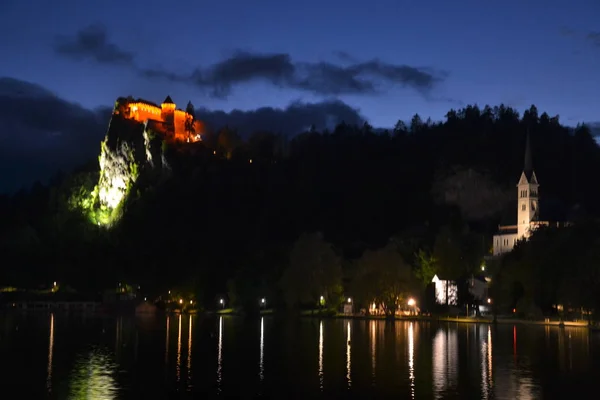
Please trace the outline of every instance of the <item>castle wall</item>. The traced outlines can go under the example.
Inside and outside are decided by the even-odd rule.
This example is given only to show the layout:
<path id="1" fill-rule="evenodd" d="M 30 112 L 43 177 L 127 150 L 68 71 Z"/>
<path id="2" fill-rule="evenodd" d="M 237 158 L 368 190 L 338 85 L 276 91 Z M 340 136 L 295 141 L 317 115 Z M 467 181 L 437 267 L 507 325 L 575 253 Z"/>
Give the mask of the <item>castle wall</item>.
<path id="1" fill-rule="evenodd" d="M 166 124 L 167 132 L 162 132 L 173 136 L 172 139 L 178 141 L 186 142 L 188 139 L 188 134 L 186 131 L 186 121 L 190 116 L 184 111 L 175 108 L 175 104 L 164 104 L 160 107 L 139 101 L 129 103 L 120 110 L 126 118 L 133 119 L 142 123 L 148 120 L 162 122 Z M 196 134 L 202 134 L 204 131 L 204 125 L 199 121 L 195 121 L 194 128 Z M 201 140 L 201 138 L 192 137 L 189 141 L 196 141 Z M 171 129 L 168 128 L 170 125 Z"/>
<path id="2" fill-rule="evenodd" d="M 148 119 L 162 121 L 161 113 L 161 109 L 158 107 L 139 102 L 137 103 L 129 103 L 130 114 L 130 118 L 132 118 L 139 122 L 143 122 Z"/>
<path id="3" fill-rule="evenodd" d="M 187 117 L 187 113 L 181 110 L 175 110 L 174 117 L 175 139 L 183 141 L 187 140 L 187 134 L 185 128 L 185 122 Z"/>

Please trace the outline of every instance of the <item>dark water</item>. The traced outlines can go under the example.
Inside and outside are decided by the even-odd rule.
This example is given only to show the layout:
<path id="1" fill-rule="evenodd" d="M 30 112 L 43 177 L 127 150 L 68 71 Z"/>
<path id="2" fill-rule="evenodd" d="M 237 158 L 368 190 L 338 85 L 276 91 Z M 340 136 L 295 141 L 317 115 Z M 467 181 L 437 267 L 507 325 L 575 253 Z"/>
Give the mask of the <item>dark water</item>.
<path id="1" fill-rule="evenodd" d="M 273 398 L 357 397 L 364 398 L 434 398 L 513 399 L 578 397 L 597 393 L 600 382 L 600 335 L 581 328 L 500 325 L 496 327 L 471 325 L 329 319 L 296 319 L 183 316 L 116 317 L 106 318 L 36 314 L 22 315 L 0 315 L 0 386 L 8 398 L 44 399 L 145 399 L 190 398 L 219 396 L 245 398 L 262 397 Z"/>

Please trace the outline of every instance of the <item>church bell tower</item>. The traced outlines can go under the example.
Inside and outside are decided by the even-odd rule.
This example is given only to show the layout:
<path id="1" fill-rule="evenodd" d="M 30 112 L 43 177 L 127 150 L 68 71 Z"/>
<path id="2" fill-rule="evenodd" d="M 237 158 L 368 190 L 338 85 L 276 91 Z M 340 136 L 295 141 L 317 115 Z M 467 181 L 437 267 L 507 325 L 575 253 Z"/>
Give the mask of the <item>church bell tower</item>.
<path id="1" fill-rule="evenodd" d="M 524 167 L 517 186 L 518 191 L 517 230 L 517 239 L 527 238 L 530 236 L 531 222 L 538 220 L 539 212 L 539 202 L 538 191 L 539 185 L 534 170 L 533 172 L 529 131 L 527 132 L 526 141 Z"/>

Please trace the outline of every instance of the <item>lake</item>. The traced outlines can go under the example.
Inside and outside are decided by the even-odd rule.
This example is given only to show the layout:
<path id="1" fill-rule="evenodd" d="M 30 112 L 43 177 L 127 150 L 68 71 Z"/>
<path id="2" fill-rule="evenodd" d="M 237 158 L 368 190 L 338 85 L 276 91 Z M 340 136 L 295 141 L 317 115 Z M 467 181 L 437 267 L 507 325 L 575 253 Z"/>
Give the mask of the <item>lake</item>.
<path id="1" fill-rule="evenodd" d="M 600 333 L 590 333 L 586 328 L 564 328 L 527 325 L 486 325 L 397 321 L 393 322 L 363 320 L 260 317 L 256 318 L 174 315 L 104 317 L 34 313 L 24 314 L 0 314 L 0 358 L 3 362 L 0 385 L 10 398 L 53 399 L 141 399 L 194 398 L 198 395 L 249 398 L 261 397 L 270 398 L 360 397 L 365 398 L 446 398 L 501 399 L 558 398 L 596 392 L 600 378 Z"/>

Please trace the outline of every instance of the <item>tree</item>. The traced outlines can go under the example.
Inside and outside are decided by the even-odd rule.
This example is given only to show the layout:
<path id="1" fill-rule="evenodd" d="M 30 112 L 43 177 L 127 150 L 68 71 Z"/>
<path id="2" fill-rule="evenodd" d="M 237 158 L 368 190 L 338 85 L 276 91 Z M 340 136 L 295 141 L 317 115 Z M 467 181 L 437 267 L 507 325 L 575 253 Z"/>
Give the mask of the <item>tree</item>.
<path id="1" fill-rule="evenodd" d="M 295 308 L 303 304 L 316 304 L 323 295 L 327 304 L 338 303 L 341 292 L 341 281 L 342 277 L 341 260 L 333 249 L 332 245 L 324 241 L 323 235 L 319 232 L 310 234 L 302 234 L 295 242 L 290 254 L 288 267 L 284 271 L 280 285 L 286 305 L 290 308 Z"/>
<path id="2" fill-rule="evenodd" d="M 394 136 L 402 136 L 406 134 L 408 131 L 405 122 L 401 120 L 398 120 L 393 129 Z"/>
<path id="3" fill-rule="evenodd" d="M 425 286 L 429 285 L 436 273 L 438 268 L 437 261 L 434 256 L 421 249 L 420 249 L 415 256 L 416 262 L 415 275 L 418 280 Z"/>
<path id="4" fill-rule="evenodd" d="M 186 108 L 186 112 L 187 114 L 185 122 L 185 129 L 188 135 L 188 139 L 194 137 L 195 135 L 195 131 L 194 124 L 196 120 L 195 114 L 195 110 L 193 104 L 189 101 Z"/>
<path id="5" fill-rule="evenodd" d="M 368 309 L 368 304 L 372 301 L 381 304 L 387 316 L 393 316 L 400 305 L 405 304 L 405 300 L 411 288 L 411 269 L 399 253 L 394 243 L 390 243 L 384 247 L 375 251 L 367 250 L 359 260 L 357 268 L 358 272 L 354 278 L 354 285 L 361 300 L 366 299 Z"/>
<path id="6" fill-rule="evenodd" d="M 217 145 L 221 151 L 225 154 L 227 159 L 231 159 L 235 150 L 239 148 L 242 144 L 242 140 L 236 131 L 229 128 L 225 127 L 218 132 Z"/>

